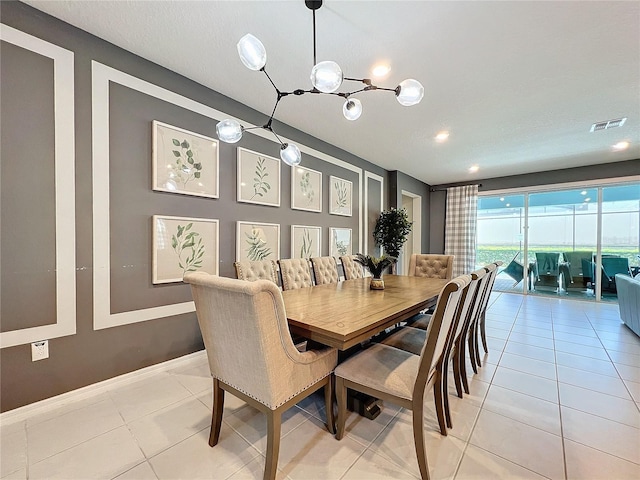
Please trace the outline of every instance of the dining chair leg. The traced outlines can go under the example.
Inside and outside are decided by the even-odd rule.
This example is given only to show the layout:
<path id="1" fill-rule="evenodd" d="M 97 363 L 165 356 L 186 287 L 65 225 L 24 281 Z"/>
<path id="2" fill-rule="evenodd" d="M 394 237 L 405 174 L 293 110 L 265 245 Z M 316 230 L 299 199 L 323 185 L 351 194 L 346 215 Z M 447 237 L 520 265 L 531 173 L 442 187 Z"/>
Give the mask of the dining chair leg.
<path id="1" fill-rule="evenodd" d="M 225 392 L 221 387 L 218 378 L 213 378 L 213 400 L 212 419 L 210 432 L 209 445 L 212 447 L 218 443 L 221 427 L 222 418 L 224 403 L 224 398 Z"/>
<path id="2" fill-rule="evenodd" d="M 413 423 L 413 431 L 415 448 L 420 474 L 423 480 L 430 480 L 426 450 L 424 431 L 423 418 L 424 413 L 423 408 L 423 401 L 422 397 L 420 402 L 415 402 L 412 409 Z"/>
<path id="3" fill-rule="evenodd" d="M 483 312 L 480 323 L 480 330 L 482 343 L 485 353 L 488 353 L 488 349 L 486 337 L 485 322 L 485 312 Z"/>
<path id="4" fill-rule="evenodd" d="M 479 350 L 479 322 L 476 322 L 474 326 L 474 336 L 473 334 L 474 342 L 474 347 L 475 359 L 478 366 L 478 367 L 482 367 Z"/>
<path id="5" fill-rule="evenodd" d="M 448 428 L 453 428 L 451 418 L 450 410 L 449 406 L 448 383 L 448 366 L 443 371 L 441 378 L 442 382 L 441 386 L 443 403 L 443 407 L 445 415 L 445 421 Z"/>
<path id="6" fill-rule="evenodd" d="M 471 361 L 472 368 L 475 374 L 477 374 L 478 373 L 476 361 L 476 357 L 474 347 L 474 340 L 473 336 L 474 334 L 473 332 L 474 326 L 472 325 L 469 331 L 468 340 L 469 353 L 469 357 Z"/>
<path id="7" fill-rule="evenodd" d="M 464 339 L 461 339 L 460 344 L 459 357 L 460 375 L 462 382 L 463 388 L 465 393 L 468 394 L 470 393 L 467 376 L 466 367 L 466 343 Z"/>
<path id="8" fill-rule="evenodd" d="M 324 388 L 325 403 L 325 407 L 328 431 L 333 434 L 335 434 L 334 400 L 333 387 L 334 377 L 332 373 L 327 379 L 327 383 Z"/>
<path id="9" fill-rule="evenodd" d="M 447 431 L 445 421 L 444 409 L 444 405 L 442 395 L 442 391 L 441 382 L 436 381 L 433 386 L 434 394 L 434 398 L 437 418 L 440 430 L 441 435 L 447 436 Z M 438 375 L 440 374 L 436 373 Z"/>
<path id="10" fill-rule="evenodd" d="M 263 478 L 265 480 L 274 480 L 276 476 L 279 452 L 281 431 L 281 420 L 282 412 L 278 409 L 267 412 L 267 447 L 265 468 Z"/>
<path id="11" fill-rule="evenodd" d="M 347 406 L 347 389 L 344 384 L 344 379 L 339 377 L 335 377 L 335 386 L 337 402 L 337 409 L 338 407 L 337 418 L 336 439 L 339 440 L 343 439 L 345 429 Z"/>
<path id="12" fill-rule="evenodd" d="M 463 398 L 461 377 L 460 356 L 459 354 L 460 350 L 460 346 L 457 344 L 453 354 L 453 372 L 456 390 L 457 395 L 459 398 Z"/>

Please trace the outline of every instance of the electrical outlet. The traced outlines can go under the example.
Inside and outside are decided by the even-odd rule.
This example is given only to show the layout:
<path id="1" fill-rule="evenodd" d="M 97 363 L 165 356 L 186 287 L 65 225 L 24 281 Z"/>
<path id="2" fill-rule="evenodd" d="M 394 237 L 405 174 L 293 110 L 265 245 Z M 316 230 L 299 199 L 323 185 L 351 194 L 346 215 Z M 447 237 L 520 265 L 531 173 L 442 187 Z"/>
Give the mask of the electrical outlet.
<path id="1" fill-rule="evenodd" d="M 33 342 L 31 345 L 32 357 L 32 361 L 36 361 L 48 358 L 49 356 L 48 340 L 42 340 L 44 341 Z"/>

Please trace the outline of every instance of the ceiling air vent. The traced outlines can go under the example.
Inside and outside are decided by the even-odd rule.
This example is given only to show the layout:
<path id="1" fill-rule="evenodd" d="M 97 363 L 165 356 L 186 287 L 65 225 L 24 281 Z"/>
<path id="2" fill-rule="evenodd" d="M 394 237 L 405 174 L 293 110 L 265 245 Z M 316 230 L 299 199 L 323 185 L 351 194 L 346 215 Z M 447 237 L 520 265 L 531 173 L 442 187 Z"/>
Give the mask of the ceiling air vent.
<path id="1" fill-rule="evenodd" d="M 623 126 L 628 117 L 623 118 L 615 119 L 612 120 L 595 123 L 591 126 L 590 132 L 596 132 L 594 131 L 604 130 L 612 128 L 619 127 Z"/>

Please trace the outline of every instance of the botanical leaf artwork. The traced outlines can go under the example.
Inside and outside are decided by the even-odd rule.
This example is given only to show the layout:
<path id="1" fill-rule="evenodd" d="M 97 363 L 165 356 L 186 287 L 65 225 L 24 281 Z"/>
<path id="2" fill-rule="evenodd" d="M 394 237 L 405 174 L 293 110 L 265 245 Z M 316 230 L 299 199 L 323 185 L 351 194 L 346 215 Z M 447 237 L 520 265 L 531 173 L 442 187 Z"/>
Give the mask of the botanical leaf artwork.
<path id="1" fill-rule="evenodd" d="M 192 230 L 193 223 L 188 223 L 186 226 L 178 225 L 176 234 L 172 235 L 171 241 L 172 247 L 178 257 L 178 265 L 183 271 L 183 275 L 188 272 L 195 271 L 202 266 L 202 261 L 205 251 L 203 242 L 199 233 Z"/>
<path id="2" fill-rule="evenodd" d="M 348 245 L 346 242 L 337 240 L 336 243 L 336 248 L 339 254 L 342 256 L 346 255 L 348 251 Z"/>
<path id="3" fill-rule="evenodd" d="M 302 239 L 302 243 L 300 251 L 300 258 L 310 258 L 313 254 L 313 241 L 311 237 L 309 229 L 305 228 L 303 232 Z"/>
<path id="4" fill-rule="evenodd" d="M 247 258 L 251 261 L 258 261 L 266 259 L 272 252 L 263 236 L 262 230 L 258 228 L 252 228 L 250 233 L 245 232 L 247 247 Z"/>
<path id="5" fill-rule="evenodd" d="M 336 194 L 336 207 L 339 209 L 345 208 L 347 206 L 348 198 L 347 183 L 343 181 L 338 180 L 334 182 L 334 187 Z"/>
<path id="6" fill-rule="evenodd" d="M 311 205 L 314 199 L 315 193 L 310 180 L 310 173 L 305 171 L 302 175 L 300 182 L 300 187 L 302 195 L 306 200 L 307 205 Z"/>
<path id="7" fill-rule="evenodd" d="M 257 196 L 262 197 L 271 189 L 271 185 L 265 180 L 268 175 L 267 168 L 265 165 L 265 158 L 259 157 L 257 161 L 256 166 L 255 175 L 253 179 L 254 183 L 253 184 L 254 193 L 251 199 L 255 198 Z"/>
<path id="8" fill-rule="evenodd" d="M 171 172 L 169 176 L 172 181 L 185 187 L 189 181 L 201 178 L 202 165 L 197 159 L 197 155 L 191 148 L 189 142 L 185 139 L 181 141 L 175 138 L 171 138 L 174 148 L 172 151 L 175 158 L 175 163 L 170 164 Z"/>

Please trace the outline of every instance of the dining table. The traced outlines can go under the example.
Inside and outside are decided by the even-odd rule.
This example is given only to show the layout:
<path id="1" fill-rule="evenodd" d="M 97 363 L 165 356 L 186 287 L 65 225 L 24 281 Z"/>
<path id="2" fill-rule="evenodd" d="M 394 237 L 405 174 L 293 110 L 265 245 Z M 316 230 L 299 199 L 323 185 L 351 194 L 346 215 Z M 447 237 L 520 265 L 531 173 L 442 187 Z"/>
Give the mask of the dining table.
<path id="1" fill-rule="evenodd" d="M 397 275 L 384 275 L 384 290 L 370 290 L 371 277 L 347 280 L 334 283 L 283 291 L 283 295 L 288 322 L 292 333 L 325 345 L 335 347 L 341 350 L 346 350 L 366 340 L 392 326 L 408 319 L 422 311 L 435 305 L 440 292 L 447 282 L 445 279 Z"/>

